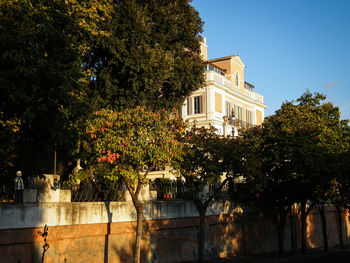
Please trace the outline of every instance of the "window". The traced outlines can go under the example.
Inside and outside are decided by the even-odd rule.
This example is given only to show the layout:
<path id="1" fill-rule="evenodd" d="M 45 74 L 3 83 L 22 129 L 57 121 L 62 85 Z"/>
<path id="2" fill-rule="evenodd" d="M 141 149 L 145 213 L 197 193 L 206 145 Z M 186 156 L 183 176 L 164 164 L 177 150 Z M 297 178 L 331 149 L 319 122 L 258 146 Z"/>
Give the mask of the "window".
<path id="1" fill-rule="evenodd" d="M 232 117 L 232 115 L 231 102 L 227 101 L 226 100 L 225 109 L 225 113 L 228 118 Z"/>
<path id="2" fill-rule="evenodd" d="M 239 86 L 240 76 L 238 72 L 236 72 L 235 77 L 235 83 L 237 87 Z"/>
<path id="3" fill-rule="evenodd" d="M 242 107 L 237 105 L 235 105 L 235 118 L 238 120 L 242 121 L 243 119 L 243 114 Z"/>
<path id="4" fill-rule="evenodd" d="M 246 81 L 244 84 L 245 89 L 250 90 L 248 91 L 253 91 L 254 90 L 254 86 L 250 84 L 249 85 Z"/>
<path id="5" fill-rule="evenodd" d="M 225 72 L 224 72 L 218 68 L 215 67 L 211 65 L 205 65 L 203 68 L 204 72 L 209 71 L 213 71 L 223 76 L 225 76 Z"/>
<path id="6" fill-rule="evenodd" d="M 199 114 L 203 112 L 203 96 L 198 96 L 194 97 L 194 114 Z"/>
<path id="7" fill-rule="evenodd" d="M 188 98 L 187 101 L 187 113 L 188 115 L 197 114 L 203 113 L 203 97 L 201 94 L 200 96 L 196 96 Z"/>
<path id="8" fill-rule="evenodd" d="M 191 97 L 187 99 L 187 115 L 192 115 L 193 114 L 192 107 L 192 98 Z"/>
<path id="9" fill-rule="evenodd" d="M 252 112 L 250 110 L 246 110 L 246 121 L 248 124 L 252 124 Z"/>

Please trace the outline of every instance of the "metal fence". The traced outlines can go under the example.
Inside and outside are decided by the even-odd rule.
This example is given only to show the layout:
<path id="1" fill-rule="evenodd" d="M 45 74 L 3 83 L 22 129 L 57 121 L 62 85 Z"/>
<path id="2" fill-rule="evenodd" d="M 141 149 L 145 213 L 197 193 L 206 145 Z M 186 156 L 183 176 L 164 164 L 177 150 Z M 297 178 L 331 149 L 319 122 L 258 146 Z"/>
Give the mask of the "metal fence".
<path id="1" fill-rule="evenodd" d="M 71 202 L 99 202 L 120 201 L 124 201 L 124 194 L 125 192 L 123 188 L 123 184 L 119 181 L 112 181 L 114 182 L 106 181 L 102 181 L 85 180 L 79 184 L 75 184 L 67 186 L 61 187 L 61 189 L 71 190 Z"/>
<path id="2" fill-rule="evenodd" d="M 186 186 L 185 182 L 178 180 L 157 179 L 150 182 L 150 191 L 157 191 L 157 200 L 163 201 L 170 200 L 190 200 L 190 195 L 189 191 Z M 226 184 L 221 190 L 216 192 L 214 196 L 216 200 L 231 200 L 234 194 L 234 189 L 232 184 Z M 209 192 L 214 192 L 214 186 L 209 186 Z"/>
<path id="3" fill-rule="evenodd" d="M 4 184 L 0 186 L 0 202 L 14 202 L 15 196 L 15 192 L 14 185 L 8 185 Z"/>
<path id="4" fill-rule="evenodd" d="M 181 181 L 178 180 L 156 179 L 155 180 L 150 182 L 150 191 L 156 191 L 157 193 L 157 200 L 163 201 L 168 200 L 181 200 L 188 199 L 188 196 L 186 196 L 186 192 L 185 183 Z"/>
<path id="5" fill-rule="evenodd" d="M 120 201 L 125 201 L 125 191 L 127 191 L 125 187 L 121 181 L 116 181 L 112 182 L 108 180 L 102 180 L 98 181 L 91 179 L 82 181 L 78 184 L 74 184 L 60 183 L 59 188 L 63 190 L 71 190 L 71 202 L 97 202 Z M 154 194 L 156 191 L 156 199 L 160 201 L 177 200 L 190 200 L 190 194 L 186 186 L 185 182 L 178 180 L 172 180 L 160 178 L 150 182 L 150 194 Z M 237 195 L 241 195 L 242 192 L 246 192 L 246 189 L 240 189 L 246 186 L 239 184 L 228 183 L 218 192 L 214 195 L 216 200 L 230 200 L 237 199 Z M 0 202 L 14 202 L 15 198 L 15 193 L 14 184 L 9 183 L 0 185 Z M 26 178 L 24 181 L 25 185 L 25 189 L 36 189 L 35 178 Z M 209 191 L 213 191 L 213 186 L 209 186 Z"/>
<path id="6" fill-rule="evenodd" d="M 14 202 L 16 193 L 15 191 L 15 187 L 14 178 L 10 178 L 6 180 L 3 180 L 0 184 L 0 203 L 13 202 Z M 35 180 L 33 177 L 25 177 L 27 178 L 23 178 L 24 188 L 27 189 L 36 189 L 36 185 Z"/>

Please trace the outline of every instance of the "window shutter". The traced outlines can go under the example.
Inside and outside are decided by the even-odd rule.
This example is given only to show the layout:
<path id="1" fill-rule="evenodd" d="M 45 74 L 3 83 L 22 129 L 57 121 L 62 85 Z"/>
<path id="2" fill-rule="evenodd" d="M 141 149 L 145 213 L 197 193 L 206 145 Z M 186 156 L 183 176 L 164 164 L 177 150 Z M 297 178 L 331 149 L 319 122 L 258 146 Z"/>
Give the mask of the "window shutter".
<path id="1" fill-rule="evenodd" d="M 228 117 L 232 117 L 231 114 L 231 103 L 228 101 L 226 101 L 226 116 Z"/>
<path id="2" fill-rule="evenodd" d="M 251 125 L 252 121 L 251 111 L 247 110 L 246 111 L 246 120 L 249 125 L 250 123 Z"/>
<path id="3" fill-rule="evenodd" d="M 193 97 L 189 97 L 187 100 L 187 115 L 192 115 L 193 113 L 192 98 Z"/>
<path id="4" fill-rule="evenodd" d="M 203 95 L 199 96 L 199 105 L 200 109 L 199 107 L 199 113 L 203 113 Z"/>

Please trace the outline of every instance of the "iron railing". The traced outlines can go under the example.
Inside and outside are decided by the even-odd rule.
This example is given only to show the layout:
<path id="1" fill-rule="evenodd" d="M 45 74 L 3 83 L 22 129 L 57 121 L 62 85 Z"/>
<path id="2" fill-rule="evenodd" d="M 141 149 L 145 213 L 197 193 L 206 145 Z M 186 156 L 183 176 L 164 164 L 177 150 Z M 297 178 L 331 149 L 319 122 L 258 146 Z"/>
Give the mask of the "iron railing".
<path id="1" fill-rule="evenodd" d="M 8 185 L 4 184 L 0 186 L 0 201 L 1 203 L 6 202 L 14 202 L 15 196 L 15 192 L 14 185 Z"/>
<path id="2" fill-rule="evenodd" d="M 233 117 L 229 117 L 228 120 L 228 124 L 235 127 L 244 129 L 249 128 L 255 127 L 256 125 L 250 123 L 242 120 L 236 119 Z"/>
<path id="3" fill-rule="evenodd" d="M 68 185 L 62 187 L 60 189 L 71 190 L 71 202 L 103 202 L 120 201 L 124 201 L 124 195 L 123 184 L 119 181 L 112 181 L 114 182 L 106 181 L 102 181 L 84 180 L 78 184 Z"/>
<path id="4" fill-rule="evenodd" d="M 157 193 L 157 200 L 161 201 L 170 200 L 181 200 L 188 199 L 186 195 L 186 191 L 185 184 L 184 182 L 178 180 L 156 179 L 155 180 L 150 182 L 150 191 L 156 191 Z"/>
<path id="5" fill-rule="evenodd" d="M 98 202 L 121 201 L 125 201 L 125 195 L 126 189 L 121 181 L 116 181 L 112 182 L 108 180 L 97 181 L 90 179 L 83 181 L 78 184 L 74 184 L 60 183 L 59 188 L 63 190 L 71 190 L 71 202 Z M 161 201 L 176 200 L 190 200 L 190 194 L 186 186 L 185 182 L 178 180 L 161 179 L 163 178 L 150 181 L 149 191 L 156 191 L 157 200 Z M 244 184 L 238 184 L 228 183 L 218 192 L 214 195 L 216 200 L 230 200 L 237 199 L 237 195 L 241 195 L 242 192 L 247 192 Z M 14 184 L 4 184 L 0 186 L 0 202 L 14 202 L 15 198 L 15 193 Z M 26 178 L 24 181 L 25 185 L 25 189 L 36 189 L 35 178 Z M 213 186 L 209 186 L 209 191 L 213 191 Z"/>
<path id="6" fill-rule="evenodd" d="M 150 182 L 150 191 L 157 191 L 157 200 L 161 201 L 172 200 L 190 200 L 190 194 L 185 182 L 178 180 L 157 179 Z M 222 187 L 220 191 L 217 191 L 214 195 L 214 200 L 232 200 L 235 194 L 235 189 L 233 184 L 227 184 Z M 214 185 L 209 185 L 209 192 L 214 192 Z"/>
<path id="7" fill-rule="evenodd" d="M 9 202 L 14 202 L 16 193 L 15 191 L 15 187 L 14 178 L 11 178 L 7 180 L 3 180 L 0 184 L 0 203 Z M 25 189 L 36 189 L 36 185 L 34 177 L 25 177 L 27 178 L 23 178 L 24 188 Z"/>

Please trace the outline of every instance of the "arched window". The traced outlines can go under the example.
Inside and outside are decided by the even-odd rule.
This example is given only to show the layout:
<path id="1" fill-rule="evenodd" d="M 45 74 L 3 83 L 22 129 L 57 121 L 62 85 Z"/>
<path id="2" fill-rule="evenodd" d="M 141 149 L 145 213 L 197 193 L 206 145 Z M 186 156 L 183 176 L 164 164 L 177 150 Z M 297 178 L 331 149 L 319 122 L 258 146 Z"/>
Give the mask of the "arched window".
<path id="1" fill-rule="evenodd" d="M 240 76 L 238 72 L 236 72 L 235 77 L 235 82 L 237 87 L 239 87 Z"/>

